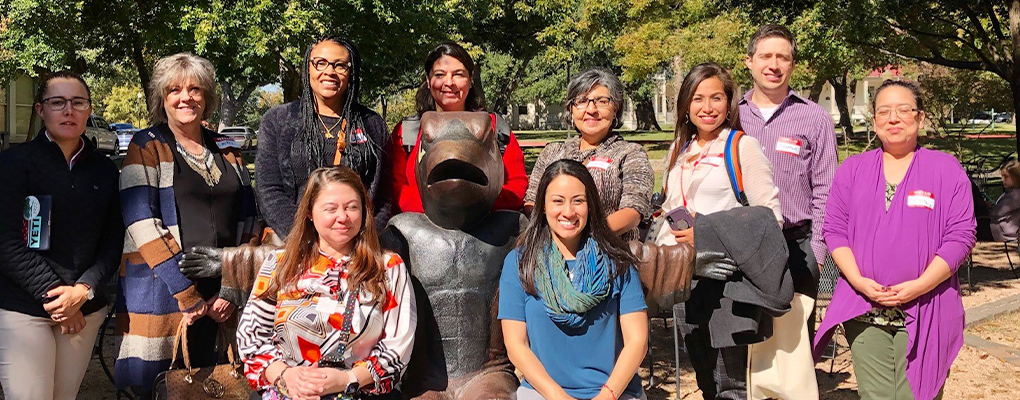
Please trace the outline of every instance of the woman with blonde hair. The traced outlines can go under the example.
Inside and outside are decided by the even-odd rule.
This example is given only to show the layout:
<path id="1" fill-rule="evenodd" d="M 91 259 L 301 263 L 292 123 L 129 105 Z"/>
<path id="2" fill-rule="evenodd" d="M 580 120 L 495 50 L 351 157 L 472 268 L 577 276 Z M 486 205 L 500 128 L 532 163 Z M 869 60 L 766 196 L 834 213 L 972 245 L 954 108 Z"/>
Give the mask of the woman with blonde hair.
<path id="1" fill-rule="evenodd" d="M 415 299 L 406 268 L 398 255 L 381 250 L 373 218 L 371 201 L 359 175 L 345 167 L 323 167 L 312 172 L 300 202 L 284 249 L 270 255 L 259 270 L 251 296 L 240 320 L 237 339 L 247 378 L 252 387 L 263 392 L 262 399 L 400 399 L 400 378 L 410 358 L 416 325 Z"/>
<path id="2" fill-rule="evenodd" d="M 219 101 L 214 68 L 209 61 L 188 53 L 180 53 L 159 59 L 153 70 L 149 99 L 151 127 L 134 134 L 125 157 L 120 182 L 124 223 L 127 228 L 118 302 L 118 331 L 123 337 L 115 372 L 118 389 L 132 388 L 142 398 L 149 397 L 155 376 L 170 366 L 176 329 L 183 318 L 189 325 L 187 341 L 193 367 L 214 365 L 218 358 L 215 350 L 218 324 L 226 321 L 244 299 L 236 291 L 223 287 L 217 268 L 204 268 L 200 273 L 185 275 L 180 269 L 219 263 L 219 248 L 239 245 L 252 237 L 257 213 L 249 173 L 242 158 L 239 145 L 227 137 L 203 128 L 200 122 L 212 116 Z"/>

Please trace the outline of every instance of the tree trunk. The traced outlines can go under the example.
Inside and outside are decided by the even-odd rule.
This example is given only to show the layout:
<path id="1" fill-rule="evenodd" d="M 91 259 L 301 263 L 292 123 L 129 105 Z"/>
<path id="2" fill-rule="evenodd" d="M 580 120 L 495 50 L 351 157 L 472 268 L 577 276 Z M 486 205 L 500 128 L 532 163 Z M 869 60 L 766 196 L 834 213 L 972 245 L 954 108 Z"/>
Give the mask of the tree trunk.
<path id="1" fill-rule="evenodd" d="M 250 83 L 242 89 L 240 93 L 235 96 L 233 92 L 234 88 L 233 84 L 229 82 L 223 82 L 221 85 L 222 96 L 221 94 L 220 115 L 218 130 L 222 130 L 223 128 L 236 125 L 236 118 L 243 108 L 249 98 L 254 91 L 257 85 L 253 83 Z"/>
<path id="2" fill-rule="evenodd" d="M 509 104 L 509 100 L 511 96 L 523 79 L 528 65 L 532 57 L 528 57 L 517 61 L 506 79 L 505 90 L 499 90 L 496 94 L 495 99 L 489 111 L 502 115 L 506 115 Z"/>
<path id="3" fill-rule="evenodd" d="M 632 98 L 636 120 L 636 130 L 649 130 L 658 131 L 662 129 L 657 122 L 653 103 L 651 97 L 647 97 L 643 98 Z"/>
<path id="4" fill-rule="evenodd" d="M 381 111 L 381 116 L 383 120 L 383 121 L 387 121 L 387 112 L 388 104 L 387 99 L 385 95 L 380 95 L 379 98 L 380 105 Z"/>
<path id="5" fill-rule="evenodd" d="M 300 75 L 295 67 L 281 60 L 281 85 L 283 96 L 283 102 L 285 103 L 297 100 L 301 97 L 302 86 L 300 80 Z"/>
<path id="6" fill-rule="evenodd" d="M 1020 0 L 1011 0 L 1008 13 L 1009 17 L 1009 27 L 1011 40 L 1010 49 L 1010 53 L 1014 62 L 1010 63 L 1011 71 L 1009 71 L 1010 77 L 1009 81 L 1011 91 L 1013 95 L 1014 112 L 1020 112 L 1020 67 L 1017 66 L 1016 61 L 1020 59 Z M 1016 135 L 1016 148 L 1020 153 L 1020 135 Z"/>
<path id="7" fill-rule="evenodd" d="M 144 57 L 140 40 L 137 33 L 131 39 L 132 52 L 131 50 L 131 61 L 136 70 L 142 90 L 145 95 L 145 102 L 147 105 L 150 94 L 150 76 Z"/>
<path id="8" fill-rule="evenodd" d="M 850 116 L 847 99 L 848 95 L 848 74 L 844 73 L 841 77 L 837 77 L 829 79 L 830 84 L 834 87 L 834 95 L 840 116 L 838 125 L 842 128 L 845 137 L 850 137 L 853 133 L 852 121 Z"/>
<path id="9" fill-rule="evenodd" d="M 1014 67 L 1015 68 L 1012 74 L 1012 78 L 1010 82 L 1010 89 L 1012 93 L 1014 110 L 1014 120 L 1017 120 L 1016 112 L 1020 110 L 1020 68 Z M 1016 148 L 1020 155 L 1020 133 L 1016 137 Z"/>
<path id="10" fill-rule="evenodd" d="M 813 102 L 818 103 L 823 90 L 825 82 L 828 81 L 826 77 L 817 74 L 810 88 L 809 99 Z"/>

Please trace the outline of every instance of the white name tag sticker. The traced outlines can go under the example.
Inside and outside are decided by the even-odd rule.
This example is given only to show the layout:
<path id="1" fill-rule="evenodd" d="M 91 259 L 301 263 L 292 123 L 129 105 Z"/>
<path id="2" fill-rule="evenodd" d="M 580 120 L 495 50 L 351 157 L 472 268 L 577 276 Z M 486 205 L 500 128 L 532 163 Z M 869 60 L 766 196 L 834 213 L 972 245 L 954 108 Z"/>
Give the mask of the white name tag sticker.
<path id="1" fill-rule="evenodd" d="M 718 167 L 724 164 L 724 154 L 717 154 L 708 156 L 701 160 L 699 164 L 704 164 L 708 166 L 714 167 Z"/>
<path id="2" fill-rule="evenodd" d="M 799 156 L 802 146 L 801 140 L 785 137 L 779 137 L 776 144 L 775 150 L 778 152 L 796 156 Z"/>
<path id="3" fill-rule="evenodd" d="M 612 163 L 612 159 L 607 157 L 599 157 L 591 157 L 585 164 L 588 169 L 596 169 L 607 170 L 611 167 Z"/>
<path id="4" fill-rule="evenodd" d="M 237 142 L 232 139 L 228 137 L 217 137 L 215 140 L 216 144 L 219 149 L 235 148 L 240 149 L 241 147 Z"/>
<path id="5" fill-rule="evenodd" d="M 933 194 L 930 192 L 920 190 L 909 191 L 907 202 L 908 207 L 921 208 L 925 208 L 931 210 L 933 210 L 935 206 L 935 200 Z"/>
<path id="6" fill-rule="evenodd" d="M 330 315 L 334 313 L 338 310 L 339 305 L 338 301 L 324 296 L 320 295 L 317 300 L 316 308 L 319 313 L 325 315 Z"/>

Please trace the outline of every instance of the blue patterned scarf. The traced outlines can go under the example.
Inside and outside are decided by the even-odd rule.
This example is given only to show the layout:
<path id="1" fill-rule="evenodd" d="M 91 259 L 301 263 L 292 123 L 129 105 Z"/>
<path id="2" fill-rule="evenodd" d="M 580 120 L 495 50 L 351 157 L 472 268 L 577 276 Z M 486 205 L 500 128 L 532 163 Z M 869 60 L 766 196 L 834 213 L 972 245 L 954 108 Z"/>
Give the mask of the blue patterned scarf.
<path id="1" fill-rule="evenodd" d="M 542 258 L 543 262 L 539 262 L 535 269 L 536 286 L 546 305 L 546 310 L 552 321 L 557 324 L 572 328 L 582 327 L 585 322 L 583 315 L 607 298 L 611 287 L 610 278 L 610 262 L 600 250 L 594 239 L 588 238 L 576 255 L 577 266 L 568 274 L 566 263 L 561 253 L 554 244 L 548 245 Z"/>

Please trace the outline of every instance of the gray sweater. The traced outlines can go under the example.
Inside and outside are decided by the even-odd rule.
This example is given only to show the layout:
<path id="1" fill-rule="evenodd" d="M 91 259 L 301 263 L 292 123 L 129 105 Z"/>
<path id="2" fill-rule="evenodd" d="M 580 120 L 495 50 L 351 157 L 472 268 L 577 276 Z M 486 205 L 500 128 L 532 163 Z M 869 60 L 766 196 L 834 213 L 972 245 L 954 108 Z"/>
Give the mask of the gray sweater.
<path id="1" fill-rule="evenodd" d="M 297 139 L 302 128 L 299 102 L 295 101 L 271 108 L 264 116 L 258 134 L 258 149 L 255 162 L 256 178 L 256 190 L 260 209 L 269 226 L 282 238 L 289 232 L 309 175 L 307 148 Z M 373 162 L 368 163 L 371 167 L 356 171 L 361 177 L 373 204 L 376 226 L 380 230 L 385 227 L 392 213 L 391 182 L 392 178 L 389 145 L 390 136 L 383 120 L 376 112 L 355 103 L 353 111 L 360 114 L 365 126 L 365 134 L 375 147 L 375 154 Z M 336 139 L 331 139 L 331 148 L 325 155 L 330 163 L 333 159 Z"/>

